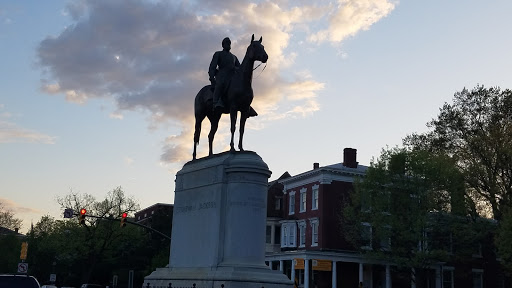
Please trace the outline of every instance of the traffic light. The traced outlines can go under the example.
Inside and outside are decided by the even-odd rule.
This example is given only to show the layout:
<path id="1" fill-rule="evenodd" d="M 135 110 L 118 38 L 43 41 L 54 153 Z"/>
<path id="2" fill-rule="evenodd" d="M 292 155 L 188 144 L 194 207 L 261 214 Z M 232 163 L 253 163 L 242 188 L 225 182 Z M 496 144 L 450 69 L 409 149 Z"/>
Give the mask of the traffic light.
<path id="1" fill-rule="evenodd" d="M 81 209 L 80 212 L 79 220 L 79 224 L 85 225 L 86 209 Z"/>
<path id="2" fill-rule="evenodd" d="M 120 227 L 125 227 L 126 225 L 126 220 L 127 214 L 125 211 L 123 214 L 122 212 L 120 223 Z"/>
<path id="3" fill-rule="evenodd" d="M 22 260 L 26 260 L 27 256 L 28 246 L 28 242 L 22 242 L 20 255 L 20 259 Z"/>

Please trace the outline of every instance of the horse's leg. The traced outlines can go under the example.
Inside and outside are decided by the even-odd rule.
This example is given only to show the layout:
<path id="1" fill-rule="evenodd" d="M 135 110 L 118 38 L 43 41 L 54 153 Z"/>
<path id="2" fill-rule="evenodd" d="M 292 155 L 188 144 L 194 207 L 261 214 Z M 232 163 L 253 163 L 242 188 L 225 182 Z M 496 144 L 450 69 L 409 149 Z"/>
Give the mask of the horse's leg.
<path id="1" fill-rule="evenodd" d="M 233 152 L 235 151 L 234 146 L 234 133 L 236 128 L 237 114 L 237 110 L 233 108 L 232 107 L 230 112 L 231 128 L 231 139 L 230 144 L 231 150 L 229 151 Z"/>
<path id="2" fill-rule="evenodd" d="M 240 151 L 244 151 L 242 143 L 243 141 L 243 136 L 245 127 L 245 123 L 248 117 L 248 113 L 246 112 L 242 112 L 241 115 L 239 131 L 240 132 L 239 141 L 238 147 Z"/>
<path id="3" fill-rule="evenodd" d="M 193 159 L 194 161 L 196 158 L 196 148 L 199 143 L 200 136 L 201 130 L 201 124 L 203 120 L 206 117 L 203 115 L 197 115 L 196 113 L 195 118 L 195 125 L 194 140 Z"/>
<path id="4" fill-rule="evenodd" d="M 213 116 L 209 117 L 208 117 L 210 121 L 211 127 L 208 137 L 209 141 L 209 156 L 212 156 L 213 154 L 213 142 L 216 131 L 217 131 L 220 118 L 221 114 L 218 114 L 217 116 L 216 112 Z"/>

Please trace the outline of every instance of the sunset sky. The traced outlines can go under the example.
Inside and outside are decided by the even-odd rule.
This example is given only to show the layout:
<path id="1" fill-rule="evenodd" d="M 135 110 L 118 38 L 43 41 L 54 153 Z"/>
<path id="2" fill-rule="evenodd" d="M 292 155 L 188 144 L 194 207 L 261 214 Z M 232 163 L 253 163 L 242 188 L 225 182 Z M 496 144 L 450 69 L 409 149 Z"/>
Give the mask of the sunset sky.
<path id="1" fill-rule="evenodd" d="M 232 41 L 232 52 L 242 61 L 252 34 L 262 38 L 269 60 L 254 71 L 253 85 L 255 96 L 253 104 L 260 116 L 248 119 L 244 139 L 244 148 L 258 153 L 273 171 L 271 181 L 287 171 L 293 175 L 312 169 L 314 161 L 322 166 L 341 162 L 343 147 L 357 148 L 358 163 L 366 165 L 385 147 L 399 145 L 406 134 L 427 131 L 426 123 L 436 116 L 441 106 L 450 101 L 455 92 L 478 85 L 512 88 L 512 27 L 509 23 L 512 1 L 441 0 L 423 1 L 351 0 L 327 1 L 204 1 L 200 0 L 178 1 L 137 0 L 29 1 L 6 0 L 0 3 L 1 86 L 0 93 L 0 202 L 23 220 L 23 233 L 45 214 L 61 219 L 63 214 L 55 198 L 72 192 L 91 194 L 102 200 L 108 191 L 120 186 L 144 208 L 158 202 L 173 203 L 174 175 L 191 157 L 193 145 L 193 100 L 198 91 L 209 83 L 207 71 L 213 53 L 221 48 L 221 40 L 228 35 Z M 213 150 L 218 153 L 229 149 L 228 117 L 224 115 Z M 198 157 L 207 156 L 208 121 L 204 121 Z"/>

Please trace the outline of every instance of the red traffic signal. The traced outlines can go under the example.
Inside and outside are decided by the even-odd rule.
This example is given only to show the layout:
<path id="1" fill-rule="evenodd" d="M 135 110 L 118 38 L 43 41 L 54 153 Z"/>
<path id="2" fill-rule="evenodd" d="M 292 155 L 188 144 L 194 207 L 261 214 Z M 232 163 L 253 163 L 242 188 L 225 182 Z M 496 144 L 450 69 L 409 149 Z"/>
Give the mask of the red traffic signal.
<path id="1" fill-rule="evenodd" d="M 123 214 L 122 212 L 120 223 L 120 227 L 125 227 L 126 225 L 126 220 L 127 214 L 125 211 Z"/>
<path id="2" fill-rule="evenodd" d="M 80 210 L 79 223 L 80 224 L 85 225 L 85 216 L 87 215 L 85 215 L 87 211 L 85 211 L 87 210 L 83 208 Z"/>

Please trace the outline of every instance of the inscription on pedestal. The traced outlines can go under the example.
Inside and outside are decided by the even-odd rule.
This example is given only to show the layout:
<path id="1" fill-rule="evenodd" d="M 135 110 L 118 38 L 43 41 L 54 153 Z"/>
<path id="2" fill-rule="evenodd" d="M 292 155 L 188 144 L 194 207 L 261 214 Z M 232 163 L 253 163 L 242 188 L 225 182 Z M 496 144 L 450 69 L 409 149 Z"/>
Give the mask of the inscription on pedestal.
<path id="1" fill-rule="evenodd" d="M 217 208 L 217 203 L 214 201 L 209 201 L 207 202 L 195 203 L 190 205 L 180 206 L 175 206 L 174 209 L 174 213 L 176 214 L 180 214 L 187 213 L 195 211 L 211 209 Z"/>

